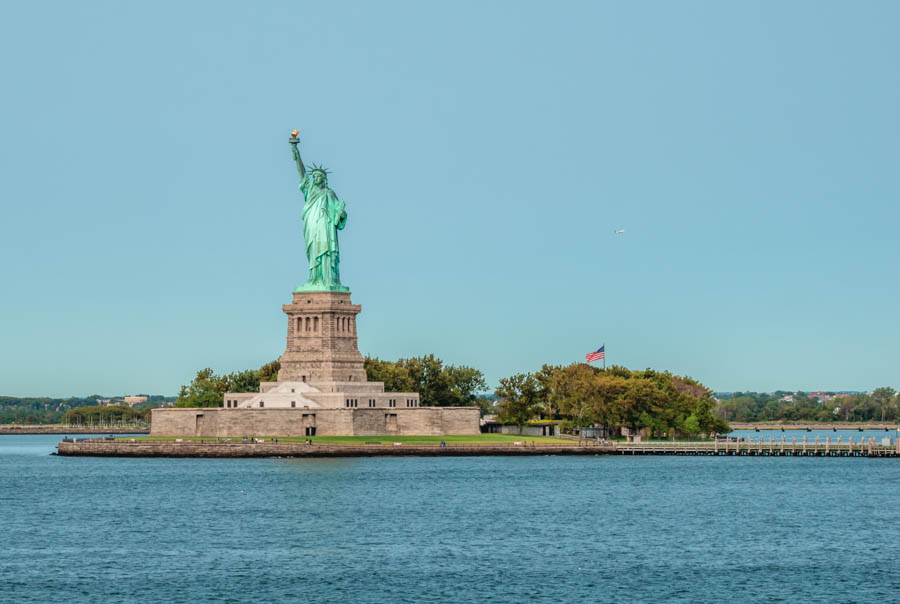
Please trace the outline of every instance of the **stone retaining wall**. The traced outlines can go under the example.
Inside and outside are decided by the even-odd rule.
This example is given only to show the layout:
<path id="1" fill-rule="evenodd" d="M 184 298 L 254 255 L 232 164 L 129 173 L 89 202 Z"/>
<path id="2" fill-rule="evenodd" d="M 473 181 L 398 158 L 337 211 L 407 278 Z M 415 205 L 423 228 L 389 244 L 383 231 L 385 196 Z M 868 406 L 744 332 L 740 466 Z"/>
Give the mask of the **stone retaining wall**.
<path id="1" fill-rule="evenodd" d="M 614 446 L 582 445 L 543 445 L 535 446 L 502 444 L 492 445 L 450 445 L 443 447 L 432 445 L 403 445 L 399 446 L 383 445 L 347 445 L 288 443 L 199 443 L 99 441 L 83 442 L 62 441 L 58 446 L 58 454 L 66 456 L 135 457 L 186 457 L 209 458 L 266 457 L 301 457 L 316 458 L 339 457 L 422 456 L 523 456 L 546 455 L 589 455 L 610 454 L 615 452 Z"/>

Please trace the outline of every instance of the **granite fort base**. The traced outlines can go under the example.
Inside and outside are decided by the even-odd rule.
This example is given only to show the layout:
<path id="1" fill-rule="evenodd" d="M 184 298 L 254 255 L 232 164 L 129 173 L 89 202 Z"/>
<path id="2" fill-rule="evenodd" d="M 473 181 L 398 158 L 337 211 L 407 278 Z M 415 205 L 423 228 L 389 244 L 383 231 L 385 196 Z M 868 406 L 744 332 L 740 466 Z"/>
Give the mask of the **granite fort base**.
<path id="1" fill-rule="evenodd" d="M 351 304 L 350 292 L 294 292 L 291 304 L 282 306 L 287 318 L 286 348 L 280 359 L 278 382 L 261 382 L 259 392 L 225 392 L 222 408 L 192 409 L 156 409 L 152 411 L 151 436 L 197 436 L 220 437 L 265 436 L 414 435 L 480 434 L 480 410 L 476 407 L 420 407 L 420 395 L 414 392 L 384 392 L 384 383 L 367 381 L 363 358 L 358 349 L 356 320 L 362 306 Z"/>
<path id="2" fill-rule="evenodd" d="M 152 412 L 152 436 L 246 437 L 255 436 L 303 436 L 450 435 L 472 435 L 480 433 L 478 407 L 443 408 L 439 407 L 420 407 L 405 409 L 264 409 L 253 408 L 243 409 L 212 408 L 204 409 L 157 409 Z"/>

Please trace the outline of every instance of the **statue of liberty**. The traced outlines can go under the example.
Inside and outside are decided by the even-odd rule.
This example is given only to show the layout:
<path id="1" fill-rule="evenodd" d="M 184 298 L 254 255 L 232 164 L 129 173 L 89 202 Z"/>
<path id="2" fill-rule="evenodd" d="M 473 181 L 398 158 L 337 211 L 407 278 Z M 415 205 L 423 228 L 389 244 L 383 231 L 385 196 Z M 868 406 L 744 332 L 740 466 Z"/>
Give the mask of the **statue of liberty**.
<path id="1" fill-rule="evenodd" d="M 298 131 L 291 131 L 290 143 L 300 178 L 299 190 L 304 194 L 305 203 L 302 211 L 303 233 L 309 268 L 307 282 L 296 288 L 295 291 L 334 291 L 345 292 L 350 290 L 345 286 L 341 285 L 339 271 L 339 251 L 337 231 L 344 228 L 347 218 L 344 204 L 328 186 L 327 179 L 328 173 L 326 169 L 320 166 L 314 166 L 308 172 L 302 160 L 297 146 L 300 141 L 297 137 Z"/>

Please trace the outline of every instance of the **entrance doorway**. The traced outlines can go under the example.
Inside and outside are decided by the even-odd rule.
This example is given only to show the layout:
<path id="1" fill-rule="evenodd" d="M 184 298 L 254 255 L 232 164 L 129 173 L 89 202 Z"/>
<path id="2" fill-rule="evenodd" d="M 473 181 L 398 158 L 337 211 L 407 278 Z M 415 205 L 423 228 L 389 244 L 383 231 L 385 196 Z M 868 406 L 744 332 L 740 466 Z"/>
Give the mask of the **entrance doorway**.
<path id="1" fill-rule="evenodd" d="M 387 434 L 397 433 L 398 431 L 397 413 L 391 414 L 385 414 L 385 430 Z"/>
<path id="2" fill-rule="evenodd" d="M 304 429 L 305 436 L 316 436 L 316 415 L 312 413 L 307 414 L 302 414 L 302 425 Z"/>
<path id="3" fill-rule="evenodd" d="M 196 415 L 195 420 L 195 436 L 214 436 L 215 434 L 214 422 L 213 417 L 201 413 Z"/>

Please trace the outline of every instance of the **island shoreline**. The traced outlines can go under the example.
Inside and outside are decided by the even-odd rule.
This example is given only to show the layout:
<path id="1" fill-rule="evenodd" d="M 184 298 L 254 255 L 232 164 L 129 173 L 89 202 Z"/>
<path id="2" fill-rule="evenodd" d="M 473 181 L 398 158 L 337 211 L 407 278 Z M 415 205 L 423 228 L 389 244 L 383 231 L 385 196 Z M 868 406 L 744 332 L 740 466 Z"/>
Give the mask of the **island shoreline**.
<path id="1" fill-rule="evenodd" d="M 125 441 L 90 439 L 66 439 L 58 444 L 56 455 L 82 457 L 235 458 L 339 458 L 362 457 L 459 457 L 482 456 L 559 456 L 642 455 L 792 457 L 900 457 L 900 440 L 894 445 L 878 445 L 873 439 L 844 442 L 818 441 L 764 442 L 760 437 L 756 442 L 746 441 L 625 443 L 538 444 L 525 441 L 514 444 L 386 445 L 315 444 L 302 442 L 193 442 Z"/>

